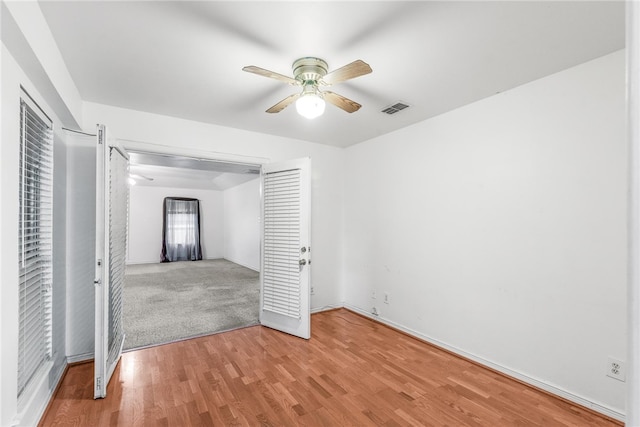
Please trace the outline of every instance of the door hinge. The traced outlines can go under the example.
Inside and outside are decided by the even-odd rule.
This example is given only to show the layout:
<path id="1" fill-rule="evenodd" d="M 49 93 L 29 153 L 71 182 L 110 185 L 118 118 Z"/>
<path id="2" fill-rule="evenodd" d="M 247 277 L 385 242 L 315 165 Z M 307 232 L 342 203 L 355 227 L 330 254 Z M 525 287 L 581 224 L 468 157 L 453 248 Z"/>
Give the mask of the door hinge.
<path id="1" fill-rule="evenodd" d="M 103 389 L 102 388 L 102 379 L 101 377 L 97 377 L 96 380 L 96 388 L 99 390 Z"/>

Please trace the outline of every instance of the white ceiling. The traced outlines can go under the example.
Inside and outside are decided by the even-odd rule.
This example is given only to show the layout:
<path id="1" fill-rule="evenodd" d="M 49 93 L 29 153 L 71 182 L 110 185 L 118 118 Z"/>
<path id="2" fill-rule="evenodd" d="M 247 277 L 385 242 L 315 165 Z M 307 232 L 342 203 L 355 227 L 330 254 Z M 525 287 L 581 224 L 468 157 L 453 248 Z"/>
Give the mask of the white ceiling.
<path id="1" fill-rule="evenodd" d="M 525 2 L 396 2 L 331 2 L 107 1 L 41 1 L 41 7 L 68 68 L 84 100 L 331 145 L 345 147 L 381 135 L 597 57 L 624 48 L 624 1 L 555 2 L 551 1 Z M 290 76 L 292 61 L 305 55 L 324 58 L 332 70 L 359 58 L 371 65 L 374 73 L 333 86 L 331 90 L 363 104 L 360 111 L 350 114 L 328 104 L 324 116 L 310 121 L 298 116 L 293 105 L 276 115 L 263 112 L 269 107 L 298 90 L 293 86 L 242 71 L 243 66 L 254 65 Z M 389 117 L 379 111 L 401 99 L 412 107 Z"/>

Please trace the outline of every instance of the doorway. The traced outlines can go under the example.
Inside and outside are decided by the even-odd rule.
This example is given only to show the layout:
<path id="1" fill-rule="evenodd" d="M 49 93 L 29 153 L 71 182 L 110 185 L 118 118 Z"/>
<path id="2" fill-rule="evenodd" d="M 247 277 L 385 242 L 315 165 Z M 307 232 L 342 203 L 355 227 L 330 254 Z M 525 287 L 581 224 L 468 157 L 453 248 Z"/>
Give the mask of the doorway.
<path id="1" fill-rule="evenodd" d="M 252 325 L 259 323 L 260 285 L 260 166 L 130 150 L 130 196 L 127 267 L 125 276 L 123 322 L 126 335 L 124 349 L 131 350 Z M 182 197 L 200 200 L 202 260 L 192 261 L 160 262 L 163 230 L 163 200 L 167 197 Z"/>

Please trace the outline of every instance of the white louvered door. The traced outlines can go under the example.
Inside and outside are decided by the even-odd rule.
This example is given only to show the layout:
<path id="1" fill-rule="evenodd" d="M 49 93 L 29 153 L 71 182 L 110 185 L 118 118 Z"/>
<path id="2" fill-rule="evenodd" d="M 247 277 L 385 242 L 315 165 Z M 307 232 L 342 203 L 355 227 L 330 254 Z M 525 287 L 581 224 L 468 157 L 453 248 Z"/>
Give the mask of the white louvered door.
<path id="1" fill-rule="evenodd" d="M 311 162 L 309 158 L 304 158 L 262 166 L 263 214 L 262 229 L 261 301 L 260 320 L 262 325 L 306 339 L 310 339 L 310 266 L 311 262 L 310 227 L 310 196 Z"/>
<path id="2" fill-rule="evenodd" d="M 124 334 L 122 322 L 122 297 L 125 268 L 129 193 L 128 180 L 128 156 L 115 142 L 114 138 L 110 137 L 104 125 L 97 126 L 96 185 L 96 242 L 95 287 L 95 359 L 94 398 L 104 398 L 109 380 L 121 356 L 124 340 Z"/>

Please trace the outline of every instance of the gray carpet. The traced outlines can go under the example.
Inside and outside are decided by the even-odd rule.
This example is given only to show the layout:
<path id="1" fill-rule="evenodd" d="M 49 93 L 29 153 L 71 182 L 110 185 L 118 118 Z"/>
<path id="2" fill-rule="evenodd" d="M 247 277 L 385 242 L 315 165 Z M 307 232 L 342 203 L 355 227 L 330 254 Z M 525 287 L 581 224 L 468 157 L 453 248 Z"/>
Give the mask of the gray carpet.
<path id="1" fill-rule="evenodd" d="M 257 324 L 259 320 L 259 273 L 229 261 L 219 260 L 188 261 L 154 264 L 127 265 L 124 290 L 123 325 L 126 336 L 124 346 L 124 350 L 165 343 L 201 335 Z"/>

